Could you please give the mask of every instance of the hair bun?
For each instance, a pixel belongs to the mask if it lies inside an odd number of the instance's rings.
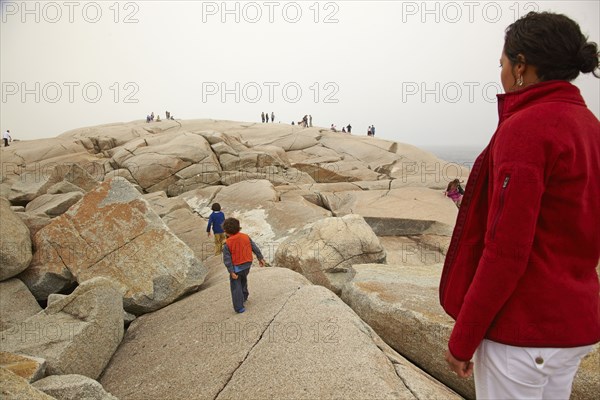
[[[582,73],[589,73],[594,71],[599,68],[600,63],[598,56],[599,56],[597,43],[592,42],[587,42],[581,47],[577,56],[577,66]]]

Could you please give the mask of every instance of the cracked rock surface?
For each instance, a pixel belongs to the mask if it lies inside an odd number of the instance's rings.
[[[83,199],[68,211],[40,230],[34,238],[35,255],[33,264],[20,276],[38,299],[44,299],[51,293],[57,293],[73,279],[80,283],[93,277],[101,276],[109,278],[118,284],[124,292],[124,308],[135,315],[155,310],[169,304],[184,294],[199,287],[203,282],[206,270],[190,249],[173,234],[134,187],[126,179],[118,177],[103,183],[96,189],[86,194]]]
[[[291,269],[302,274],[315,284],[321,285],[338,294],[345,283],[353,278],[353,264],[372,263],[384,263],[386,258],[386,253],[379,240],[373,231],[360,215],[347,215],[341,218],[335,217],[325,218],[306,226],[301,230],[294,233],[281,243],[275,255],[274,262],[276,266]]]
[[[227,275],[223,267],[223,274],[208,287],[197,293],[156,312],[142,316],[132,323],[122,343],[99,381],[105,389],[120,399],[181,398],[214,399],[243,398],[326,398],[371,399],[458,398],[453,392],[426,376],[384,344],[372,330],[347,306],[329,290],[310,284],[306,279],[290,270],[278,268],[253,268],[249,276],[250,297],[244,314],[236,314],[232,308]],[[402,371],[407,371],[404,380],[412,382],[408,388],[403,382]]]
[[[336,216],[341,216],[353,213],[362,215],[378,236],[402,236],[428,234],[451,236],[457,214],[457,207],[451,202],[438,190],[421,187],[408,187],[388,190],[341,191],[332,193],[328,192],[321,192],[321,198],[325,206]]]
[[[25,270],[31,261],[32,257],[31,246],[31,241],[28,228],[22,221],[10,208],[9,202],[1,198],[0,203],[0,214],[2,217],[2,223],[0,227],[0,233],[2,240],[0,244],[0,280],[5,280],[14,276]]]
[[[95,379],[99,376],[119,344],[123,336],[123,318],[121,293],[116,285],[107,279],[98,277],[84,282],[70,295],[53,302],[44,310],[28,318],[19,324],[1,332],[0,349],[6,351],[40,357],[47,361],[47,374],[79,374]]]

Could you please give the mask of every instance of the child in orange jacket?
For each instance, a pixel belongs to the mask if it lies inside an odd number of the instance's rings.
[[[258,257],[260,267],[265,267],[265,260],[258,246],[252,241],[248,235],[240,232],[241,229],[239,220],[232,218],[227,218],[223,224],[223,229],[228,237],[223,248],[223,261],[230,275],[230,286],[234,310],[238,313],[245,312],[244,304],[248,298],[249,294],[247,284],[247,277],[250,271],[253,259],[253,252]]]

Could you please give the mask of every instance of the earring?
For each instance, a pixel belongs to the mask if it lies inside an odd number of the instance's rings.
[[[518,79],[517,80],[517,84],[519,87],[523,86],[524,82],[522,75],[519,75]]]

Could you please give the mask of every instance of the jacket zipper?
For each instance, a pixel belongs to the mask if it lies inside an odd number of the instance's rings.
[[[504,204],[504,200],[506,189],[510,180],[510,175],[507,175],[505,178],[501,189],[498,209],[495,216],[491,230],[491,239],[494,239],[496,231],[497,224],[501,215]]]
[[[457,248],[464,232],[464,225],[469,217],[467,208],[470,206],[471,197],[474,195],[471,187],[479,187],[481,179],[484,178],[480,171],[483,169],[484,165],[488,163],[490,146],[488,146],[480,156],[481,160],[477,159],[472,171],[471,170],[470,179],[473,179],[473,184],[469,183],[465,189],[465,193],[463,199],[456,222],[455,231],[448,249],[440,283],[439,293],[440,299],[440,304],[444,304],[443,296],[445,292],[448,279],[447,276],[449,275],[455,260],[457,252]]]

